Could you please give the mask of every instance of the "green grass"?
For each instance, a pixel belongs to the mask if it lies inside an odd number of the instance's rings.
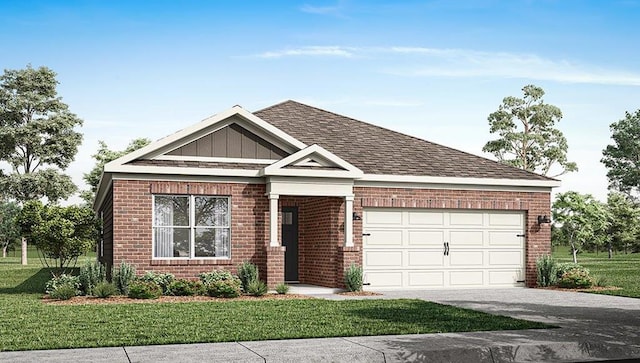
[[[597,253],[580,253],[578,256],[578,263],[587,268],[592,276],[602,276],[606,278],[608,285],[622,288],[619,290],[614,290],[598,291],[594,293],[640,298],[640,253],[630,254],[619,253],[615,254],[612,259],[608,259],[607,251]],[[572,257],[567,247],[557,247],[552,256],[559,262],[567,262],[572,261]]]
[[[51,272],[35,264],[31,266],[19,266],[19,258],[0,259],[0,350],[20,350],[139,345],[328,337],[500,330],[547,328],[545,324],[514,319],[418,300],[411,299],[328,301],[319,299],[173,303],[157,303],[102,305],[48,305],[41,302],[42,292]]]

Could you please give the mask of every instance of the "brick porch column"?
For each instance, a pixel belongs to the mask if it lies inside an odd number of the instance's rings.
[[[345,272],[349,267],[353,263],[358,266],[362,266],[362,256],[360,247],[354,246],[348,247],[342,246],[338,248],[338,252],[336,262],[336,269],[337,267],[336,276],[337,281],[336,281],[335,287],[345,288],[344,279]]]
[[[282,246],[265,246],[266,262],[266,273],[265,280],[269,288],[272,289],[277,285],[284,282],[284,259],[286,247]]]

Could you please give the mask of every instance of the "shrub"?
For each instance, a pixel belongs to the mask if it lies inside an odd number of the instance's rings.
[[[609,286],[609,280],[606,276],[600,275],[596,276],[594,276],[592,277],[593,281],[593,285],[599,287],[605,287]]]
[[[287,294],[289,291],[289,286],[284,283],[279,283],[281,284],[276,285],[275,290],[278,294]]]
[[[248,294],[248,287],[250,283],[255,281],[259,278],[258,274],[258,270],[257,266],[251,263],[244,261],[238,268],[238,277],[240,278],[242,285],[242,290]]]
[[[96,260],[97,261],[89,261],[83,266],[80,269],[79,275],[80,287],[81,292],[85,295],[93,295],[93,289],[100,283],[106,281],[106,270],[103,264]]]
[[[352,263],[349,268],[345,272],[345,284],[348,290],[353,292],[358,291],[362,291],[363,283],[363,271],[361,267],[356,265]]]
[[[192,296],[196,294],[193,283],[190,281],[183,279],[179,279],[170,283],[168,287],[168,294],[175,296]]]
[[[544,287],[554,285],[557,279],[557,264],[553,258],[549,255],[545,255],[537,259],[536,263],[537,273],[537,284]]]
[[[75,287],[70,284],[62,284],[53,289],[50,294],[50,297],[54,299],[64,300],[68,300],[75,296],[77,296],[78,291]]]
[[[240,296],[241,292],[241,281],[236,277],[230,279],[220,280],[216,280],[209,283],[205,284],[207,293],[208,295],[213,297],[230,298],[234,298]]]
[[[564,262],[566,263],[561,263],[557,264],[557,277],[560,278],[567,272],[570,270],[574,269],[583,270],[587,272],[588,273],[589,271],[582,266],[576,263],[570,262]]]
[[[207,295],[207,291],[205,285],[199,280],[195,280],[197,281],[189,281],[191,288],[193,291],[194,295],[201,295],[205,296]]]
[[[139,276],[139,280],[153,283],[159,286],[162,290],[162,294],[168,294],[169,290],[169,285],[175,280],[175,276],[170,273],[157,273],[152,271],[148,271],[140,277]]]
[[[129,290],[128,297],[136,299],[155,299],[159,298],[162,294],[162,289],[156,284],[150,281],[134,280],[129,285]]]
[[[118,290],[119,294],[124,295],[128,295],[129,290],[129,286],[135,277],[136,273],[135,267],[123,261],[122,261],[118,268],[112,270],[112,281],[115,285]]]
[[[45,293],[51,295],[53,291],[54,291],[59,287],[63,285],[68,285],[74,288],[76,292],[74,296],[79,294],[80,284],[79,277],[65,274],[60,274],[62,275],[55,276],[45,284]]]
[[[565,288],[590,288],[593,284],[593,279],[589,275],[588,270],[584,269],[575,268],[569,270],[563,274],[558,283],[559,286]]]
[[[212,272],[202,273],[198,275],[198,276],[204,285],[207,285],[215,281],[228,280],[236,278],[230,271],[224,270],[213,270]]]
[[[99,298],[107,298],[111,296],[115,295],[119,292],[118,291],[116,287],[113,283],[103,282],[99,282],[93,289],[93,295]]]
[[[266,294],[268,290],[266,283],[258,279],[253,279],[255,280],[250,281],[245,291],[250,295],[258,297]]]

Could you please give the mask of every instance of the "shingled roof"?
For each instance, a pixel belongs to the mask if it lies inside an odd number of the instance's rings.
[[[528,180],[554,180],[546,177],[461,151],[327,111],[289,100],[252,113],[306,144],[317,144],[357,167],[367,174],[409,175],[418,176],[505,179]]]

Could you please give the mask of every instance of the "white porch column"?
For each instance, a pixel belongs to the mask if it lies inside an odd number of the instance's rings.
[[[278,206],[279,194],[269,194],[269,198],[270,228],[270,246],[281,246],[280,242],[278,238]]]
[[[346,247],[354,247],[353,238],[353,206],[354,196],[345,196],[345,205],[344,228],[345,237],[344,246]]]

